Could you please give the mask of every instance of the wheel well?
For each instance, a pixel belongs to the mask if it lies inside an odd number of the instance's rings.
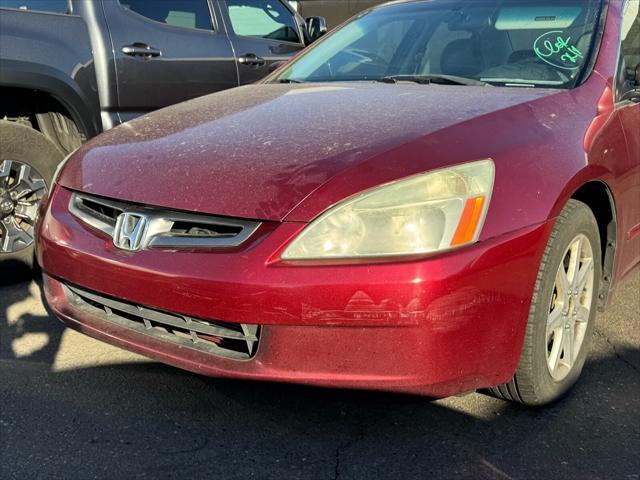
[[[592,181],[579,188],[572,196],[573,199],[583,202],[592,210],[597,222],[601,240],[603,271],[603,275],[598,294],[598,309],[603,310],[608,300],[612,278],[617,238],[616,217],[615,206],[612,195],[608,187],[603,183],[599,181]]]
[[[68,153],[78,147],[86,138],[86,134],[82,132],[68,109],[59,101],[49,93],[33,89],[10,87],[1,87],[0,91],[3,101],[0,107],[0,120],[14,121],[38,130],[64,152]]]

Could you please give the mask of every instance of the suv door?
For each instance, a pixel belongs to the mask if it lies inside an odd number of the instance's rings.
[[[116,65],[120,114],[123,121],[141,113],[238,85],[238,76],[232,46],[224,29],[219,27],[208,0],[103,0],[103,7],[110,31]]]
[[[228,28],[229,36],[234,47],[237,58],[240,83],[245,84],[255,82],[268,74],[270,65],[275,62],[288,59],[304,47],[303,21],[286,1],[278,0],[219,0],[219,6]]]

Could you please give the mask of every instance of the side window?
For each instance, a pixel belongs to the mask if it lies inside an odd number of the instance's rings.
[[[295,19],[291,11],[284,6],[279,0],[226,0],[233,29],[236,35],[257,37],[296,43],[301,43]]]
[[[124,8],[150,19],[158,22],[177,27],[196,29],[213,30],[212,22],[207,0],[118,0]]]
[[[69,4],[68,0],[0,0],[0,8],[8,8],[32,11],[36,11],[58,13],[70,13]]]

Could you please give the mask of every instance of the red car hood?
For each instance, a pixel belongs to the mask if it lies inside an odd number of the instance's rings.
[[[139,118],[107,132],[84,145],[68,162],[58,183],[69,188],[112,198],[175,209],[229,216],[269,220],[281,220],[308,195],[337,174],[376,155],[416,139],[476,117],[510,107],[548,95],[549,91],[529,89],[398,84],[351,83],[344,84],[256,85],[238,88],[183,103]]]

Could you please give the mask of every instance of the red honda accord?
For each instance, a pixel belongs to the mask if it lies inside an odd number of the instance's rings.
[[[402,391],[440,397],[485,387],[501,398],[538,406],[559,399],[576,381],[584,366],[597,309],[605,307],[614,287],[640,265],[640,23],[637,0],[418,0],[397,2],[367,10],[258,84],[190,101],[126,123],[85,144],[60,167],[48,202],[40,211],[38,255],[50,307],[67,325],[91,336],[184,369],[208,375],[340,387]]]

